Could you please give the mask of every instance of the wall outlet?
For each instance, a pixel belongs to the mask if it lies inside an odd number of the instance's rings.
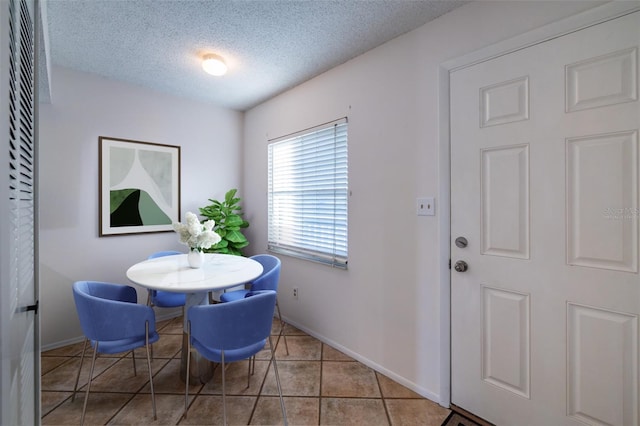
[[[293,289],[293,297],[294,299],[298,299],[298,289],[299,288],[295,287]]]
[[[425,197],[423,198],[417,198],[416,203],[416,214],[419,216],[435,216],[435,201],[434,197]]]

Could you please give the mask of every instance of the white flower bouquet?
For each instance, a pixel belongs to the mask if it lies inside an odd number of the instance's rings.
[[[178,235],[181,243],[187,245],[191,251],[197,251],[201,252],[206,249],[208,249],[219,242],[221,238],[213,229],[215,225],[215,220],[208,220],[202,223],[201,224],[196,214],[187,211],[185,224],[178,222],[173,222],[173,228]]]

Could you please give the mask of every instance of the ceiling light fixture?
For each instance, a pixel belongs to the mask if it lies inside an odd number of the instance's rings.
[[[208,54],[203,57],[202,67],[205,71],[210,74],[216,76],[220,76],[224,75],[227,71],[227,66],[224,60],[221,56],[213,54]]]

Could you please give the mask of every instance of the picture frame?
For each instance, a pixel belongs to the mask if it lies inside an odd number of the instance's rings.
[[[173,231],[172,223],[180,220],[180,163],[181,157],[180,146],[170,145],[100,136],[99,141],[99,237]]]

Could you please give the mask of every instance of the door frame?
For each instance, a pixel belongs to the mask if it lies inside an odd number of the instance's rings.
[[[561,20],[524,33],[440,64],[438,72],[438,109],[439,115],[438,126],[440,130],[438,145],[440,212],[438,227],[440,236],[438,249],[440,260],[440,323],[440,406],[449,407],[451,403],[451,270],[450,264],[451,258],[451,160],[450,151],[451,147],[450,130],[450,73],[483,62],[556,38],[632,13],[640,11],[640,4],[636,2],[610,2]]]

